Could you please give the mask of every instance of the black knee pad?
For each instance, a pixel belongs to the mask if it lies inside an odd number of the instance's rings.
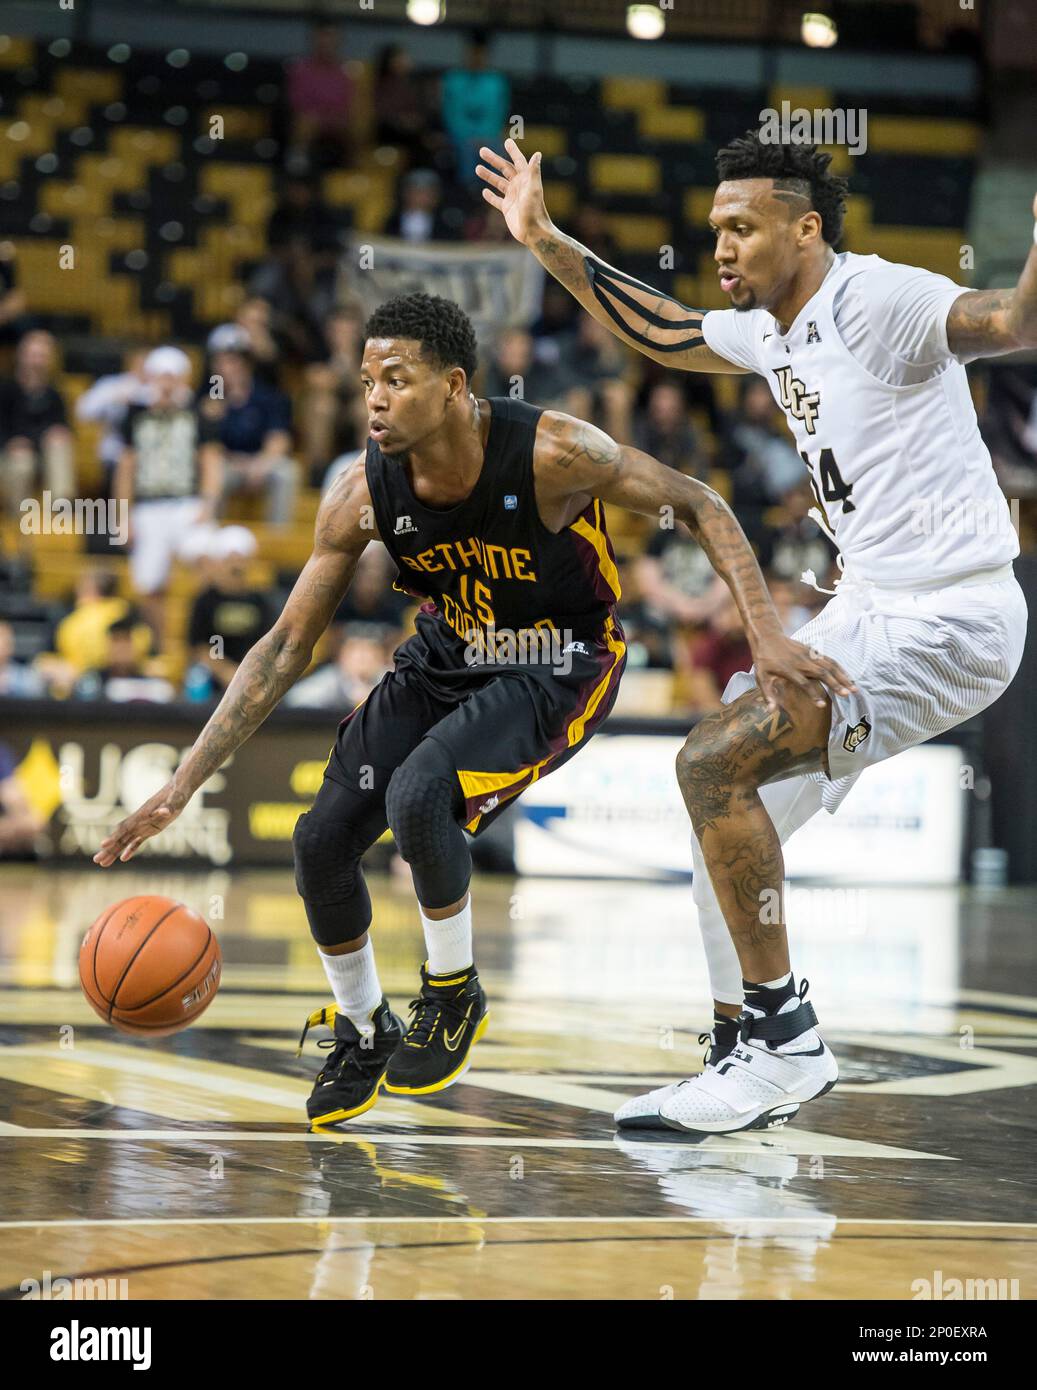
[[[455,819],[460,800],[455,769],[445,749],[433,739],[424,739],[392,775],[386,792],[386,814],[401,856],[409,863],[429,864],[450,851],[450,829],[458,829]]]
[[[400,855],[411,866],[419,902],[426,908],[440,908],[460,900],[467,891],[471,872],[471,859],[463,832],[456,821],[464,804],[453,764],[445,749],[433,739],[425,738],[392,776],[386,792],[386,812]]]
[[[371,921],[370,897],[360,868],[361,857],[371,843],[370,838],[348,822],[326,815],[315,802],[315,807],[298,819],[293,836],[296,887],[305,904],[312,934],[319,945],[339,945],[363,935]]]

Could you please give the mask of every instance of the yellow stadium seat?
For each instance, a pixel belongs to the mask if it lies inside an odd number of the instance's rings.
[[[568,151],[568,133],[564,128],[553,126],[544,126],[528,125],[525,129],[525,133],[520,143],[527,154],[539,151],[547,158],[562,156]]]
[[[31,67],[35,60],[35,47],[33,41],[29,38],[17,37],[5,34],[0,36],[0,69],[14,70]]]
[[[968,157],[978,153],[980,141],[980,127],[973,121],[955,119],[885,116],[875,116],[868,122],[868,149],[875,153],[895,153]]]
[[[591,157],[589,167],[591,185],[597,193],[625,193],[654,195],[661,190],[661,169],[657,159],[648,155],[627,155],[598,154]]]
[[[622,251],[658,253],[663,245],[672,244],[671,227],[668,219],[660,216],[633,214],[610,214],[606,219],[609,230]]]
[[[662,106],[646,108],[639,113],[638,122],[639,133],[645,140],[700,142],[705,137],[705,121],[703,113],[698,108]]]
[[[601,84],[601,100],[605,106],[622,109],[645,110],[664,105],[666,98],[666,86],[660,79],[626,76],[606,77]]]
[[[554,180],[546,180],[544,184],[545,201],[552,215],[563,218],[570,218],[575,214],[578,205],[576,189],[571,183]]]
[[[92,103],[110,103],[120,99],[123,89],[122,74],[116,69],[101,70],[72,66],[57,72],[54,86],[57,93],[71,100],[81,100]]]

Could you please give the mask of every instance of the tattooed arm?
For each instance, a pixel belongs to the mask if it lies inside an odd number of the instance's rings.
[[[528,162],[513,140],[505,141],[510,160],[485,147],[479,152],[488,165],[477,165],[477,172],[487,185],[482,194],[485,200],[502,212],[513,237],[528,247],[555,278],[569,290],[589,313],[624,342],[665,365],[677,369],[736,374],[747,370],[714,353],[705,343],[701,327],[704,311],[692,309],[602,262],[585,247],[558,230],[546,212],[540,171],[541,159],[538,152]]]
[[[737,606],[754,659],[758,683],[771,708],[778,708],[781,680],[790,680],[804,687],[817,680],[845,694],[854,688],[851,678],[835,662],[786,637],[752,548],[730,508],[712,488],[661,464],[641,451],[619,445],[598,428],[557,412],[544,412],[539,423],[534,456],[537,499],[542,511],[561,498],[598,497],[604,501],[661,520],[671,507],[673,520],[684,521],[729,589]]]
[[[992,356],[1037,346],[1037,244],[1031,248],[1016,288],[964,292],[952,305],[947,320],[948,346],[955,355],[966,358]],[[1035,198],[1034,215],[1037,219],[1037,198]]]
[[[317,515],[314,548],[272,630],[251,648],[239,666],[219,704],[170,782],[125,820],[103,841],[93,861],[106,868],[117,859],[129,860],[143,841],[158,833],[180,814],[193,794],[251,736],[309,665],[314,647],[352,581],[360,555],[376,533],[368,519],[372,515],[363,456],[334,480]]]

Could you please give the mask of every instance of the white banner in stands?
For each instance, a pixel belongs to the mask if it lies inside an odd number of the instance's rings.
[[[675,781],[674,762],[683,739],[669,736],[602,734],[566,765],[523,793],[515,812],[516,864],[522,874],[644,878],[677,877],[690,873],[690,825]],[[963,753],[954,746],[930,745],[912,749],[866,771],[833,817],[822,811],[787,843],[785,854],[787,877],[854,883],[957,883],[965,825],[965,795],[959,782]]]
[[[353,232],[351,249],[341,263],[344,287],[360,300],[368,314],[393,296],[421,291],[454,301],[470,316],[480,338],[506,327],[527,325],[538,316],[545,271],[521,246],[469,243],[459,246],[432,243],[416,244],[398,239]]]

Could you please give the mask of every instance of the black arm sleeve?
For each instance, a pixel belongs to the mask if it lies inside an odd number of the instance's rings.
[[[611,267],[605,266],[590,255],[584,260],[587,277],[595,297],[616,324],[629,338],[657,352],[679,352],[706,344],[701,328],[702,312],[694,310]],[[686,314],[697,315],[674,320],[664,318],[651,309],[641,304],[623,289],[624,285],[643,291],[682,310]],[[672,332],[685,330],[687,335],[671,343],[661,343],[640,333],[617,308],[617,301],[648,326]]]

